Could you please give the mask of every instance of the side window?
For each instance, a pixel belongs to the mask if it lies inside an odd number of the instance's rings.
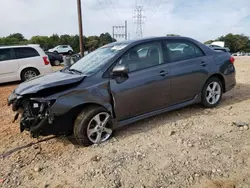
[[[24,48],[15,48],[14,51],[15,49],[16,58],[19,59],[33,57],[39,56],[39,54],[35,49],[27,47],[22,47]]]
[[[62,48],[69,48],[67,47],[69,46],[66,45],[62,46]]]
[[[132,72],[140,70],[151,67],[156,66],[163,63],[163,54],[160,42],[151,42],[153,43],[141,44],[136,46],[130,49],[118,60],[118,64],[124,64],[128,66],[129,70],[129,72]]]
[[[172,62],[184,60],[199,57],[201,57],[205,55],[204,53],[199,47],[192,43],[187,41],[166,41],[165,43],[167,48],[170,60]]]
[[[0,49],[0,61],[4,61],[14,59],[11,52],[11,49]]]

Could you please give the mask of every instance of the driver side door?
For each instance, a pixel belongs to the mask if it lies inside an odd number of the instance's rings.
[[[115,108],[116,117],[118,121],[122,121],[131,118],[166,107],[170,102],[170,90],[169,71],[168,64],[166,64],[163,55],[162,45],[161,42],[151,42],[144,44],[140,44],[130,49],[118,60],[117,64],[124,64],[128,66],[129,71],[127,75],[120,76],[110,79],[110,87],[113,97]],[[144,56],[139,56],[138,52],[145,48],[151,49],[151,53]]]

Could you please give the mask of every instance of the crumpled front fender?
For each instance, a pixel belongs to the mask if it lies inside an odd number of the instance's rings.
[[[67,113],[68,112],[72,109],[79,106],[90,104],[96,104],[105,107],[113,115],[112,111],[111,96],[106,87],[94,87],[83,90],[80,90],[76,91],[72,90],[71,92],[61,96],[57,98],[55,102],[50,109],[51,113],[55,114],[55,116],[60,116]]]

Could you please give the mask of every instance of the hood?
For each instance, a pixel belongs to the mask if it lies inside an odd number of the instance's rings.
[[[71,74],[58,71],[47,75],[37,77],[28,81],[22,83],[15,89],[15,93],[19,95],[32,94],[38,93],[37,92],[45,89],[54,88],[59,86],[63,86],[78,83],[76,82],[80,82],[87,76],[83,75]]]

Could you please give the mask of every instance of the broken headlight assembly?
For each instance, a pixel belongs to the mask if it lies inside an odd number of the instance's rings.
[[[50,109],[53,104],[54,104],[56,100],[46,100],[42,98],[31,98],[27,99],[24,98],[20,101],[16,103],[19,103],[18,107],[17,114],[15,117],[14,121],[17,119],[19,114],[23,114],[22,115],[20,123],[20,131],[22,132],[25,130],[30,131],[33,137],[35,137],[39,136],[41,131],[42,131],[43,126],[48,123],[52,125],[54,118],[53,114],[50,113]]]

